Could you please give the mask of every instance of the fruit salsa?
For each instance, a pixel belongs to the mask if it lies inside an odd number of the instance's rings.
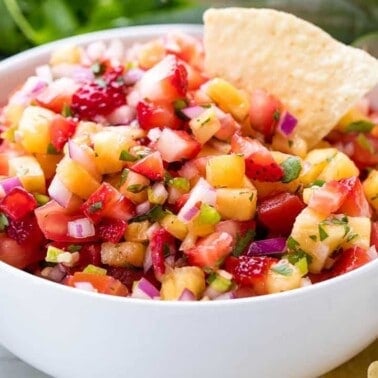
[[[304,140],[295,133],[298,121],[281,100],[259,87],[249,94],[221,77],[208,77],[204,72],[204,49],[201,41],[178,31],[146,43],[139,43],[126,50],[121,41],[95,42],[83,47],[67,46],[54,52],[48,64],[42,66],[9,96],[9,100],[1,109],[2,142],[0,156],[0,260],[38,276],[79,289],[113,295],[149,299],[176,300],[208,300],[229,299],[281,292],[309,285],[344,274],[377,258],[378,223],[375,219],[378,206],[378,111],[366,97],[344,116],[327,137],[310,150]]]

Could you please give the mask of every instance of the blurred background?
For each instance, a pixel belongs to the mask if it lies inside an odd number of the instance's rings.
[[[362,45],[378,56],[378,0],[246,0],[242,1],[168,0],[82,0],[78,1],[70,0],[0,0],[0,57],[8,56],[33,46],[76,34],[84,33],[96,30],[140,24],[163,23],[201,23],[203,11],[210,6],[230,6],[263,7],[274,8],[291,12],[318,25],[340,40],[347,43],[354,43],[357,39],[357,44]]]

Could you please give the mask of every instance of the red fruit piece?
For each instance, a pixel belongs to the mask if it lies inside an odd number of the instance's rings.
[[[77,264],[77,269],[82,270],[89,265],[101,266],[102,265],[101,260],[101,245],[99,244],[83,244],[79,250],[79,260]]]
[[[97,226],[97,232],[101,240],[106,241],[104,242],[118,243],[123,237],[128,223],[120,219],[107,219],[103,219]]]
[[[13,220],[19,220],[23,218],[32,212],[37,206],[37,202],[32,194],[29,193],[24,189],[20,187],[15,187],[3,198],[0,204],[0,209]]]
[[[375,247],[378,251],[378,221],[374,221],[376,222],[372,222],[371,237],[371,241],[370,245],[375,246]]]
[[[271,152],[258,141],[236,134],[232,137],[231,146],[232,152],[242,154],[244,155],[245,159],[246,174],[249,178],[254,180],[272,182],[279,181],[284,177],[284,172],[282,168],[273,158]]]
[[[26,217],[20,220],[14,220],[10,219],[8,227],[6,229],[6,234],[11,238],[15,240],[20,244],[27,242],[31,242],[36,245],[42,243],[43,239],[43,235],[37,224],[36,219],[34,215],[31,214]]]
[[[225,232],[215,232],[200,240],[194,247],[190,249],[185,252],[188,257],[188,260],[191,265],[195,265],[204,268],[215,268],[220,265],[224,257],[225,257],[231,252],[232,248],[233,240],[232,236]]]
[[[331,270],[331,276],[333,277],[341,275],[346,273],[366,264],[367,263],[377,258],[377,252],[372,250],[366,250],[357,246],[348,249],[342,252],[340,256],[336,261]]]
[[[263,256],[259,257],[239,256],[235,262],[233,259],[233,263],[231,266],[230,273],[232,273],[236,282],[241,285],[248,286],[254,286],[259,285],[265,281],[268,272],[270,267],[274,263],[278,261],[278,260],[274,258]]]
[[[360,180],[356,177],[349,178],[340,180],[340,182],[343,186],[347,188],[347,194],[345,199],[338,211],[340,213],[342,213],[352,217],[356,216],[369,217],[371,213],[369,204],[364,193],[362,185]]]
[[[297,216],[305,207],[305,205],[299,197],[293,194],[287,193],[281,193],[266,199],[264,199],[258,207],[257,211],[258,217],[258,221],[268,229],[273,234],[286,236],[291,232],[294,222]]]
[[[113,277],[121,282],[130,290],[131,290],[134,282],[140,280],[144,275],[144,273],[142,269],[131,268],[113,267],[106,267],[108,275]]]
[[[160,228],[153,233],[150,240],[150,244],[151,256],[153,267],[156,277],[162,276],[165,272],[165,257],[171,256],[175,254],[176,250],[174,237],[170,234],[164,229]]]
[[[114,71],[115,72],[110,72],[101,79],[97,79],[97,81],[86,83],[84,84],[73,94],[71,108],[74,114],[83,119],[93,120],[98,115],[105,116],[120,106],[126,104],[125,87],[121,74]]]
[[[164,161],[169,163],[186,159],[192,159],[200,152],[201,148],[201,144],[185,131],[180,130],[180,131],[171,130],[166,128],[162,132],[157,142],[156,143],[155,147],[160,153]]]
[[[153,128],[157,127],[162,129],[166,127],[173,129],[180,129],[183,123],[176,115],[172,104],[158,103],[153,102],[144,100],[139,102],[136,107],[137,115],[137,119],[139,124],[141,128],[148,131]]]
[[[57,115],[53,119],[50,125],[50,133],[51,143],[57,151],[61,151],[68,140],[74,133],[76,129],[77,124],[72,119],[64,118],[63,116]]]
[[[152,153],[134,163],[130,168],[135,172],[143,175],[151,180],[159,180],[163,179],[164,174],[164,170],[163,163],[161,155],[158,151]]]

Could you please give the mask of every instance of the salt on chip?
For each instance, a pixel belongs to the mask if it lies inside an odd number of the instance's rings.
[[[250,93],[257,88],[261,88],[278,97],[298,120],[295,132],[306,141],[309,147],[314,146],[335,126],[337,122],[352,106],[378,83],[378,60],[361,50],[344,45],[316,26],[285,12],[267,9],[225,8],[207,10],[204,15],[204,24],[205,70],[212,77],[222,77]]]

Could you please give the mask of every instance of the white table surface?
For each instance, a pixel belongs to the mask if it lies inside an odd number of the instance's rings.
[[[0,377],[3,378],[50,378],[50,377],[42,373],[30,366],[23,362],[19,359],[13,355],[0,345]]]

